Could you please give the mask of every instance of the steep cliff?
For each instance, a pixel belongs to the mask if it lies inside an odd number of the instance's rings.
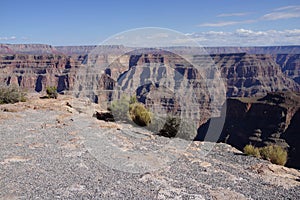
[[[52,54],[63,54],[56,50],[56,48],[50,45],[44,44],[0,44],[0,54],[29,54],[33,55]]]
[[[46,55],[34,55],[18,54],[10,55],[0,55],[0,72],[1,76],[0,78],[1,84],[12,85],[17,85],[26,90],[31,91],[35,91],[39,92],[43,90],[48,86],[57,86],[59,92],[66,90],[71,89],[74,84],[74,80],[77,68],[81,65],[82,60],[85,58],[81,56],[77,57],[67,57],[63,55],[52,54]]]
[[[219,67],[227,83],[227,97],[234,97],[236,96],[241,97],[245,97],[266,94],[266,92],[283,91],[289,90],[293,91],[298,92],[300,88],[299,85],[292,80],[281,71],[281,67],[274,61],[272,56],[270,55],[254,54],[256,55],[244,54],[221,54],[219,55],[211,55],[213,59]]]
[[[276,61],[276,63],[280,66],[283,73],[288,77],[292,79],[299,84],[300,84],[300,54],[278,54],[273,56]]]
[[[195,55],[186,55],[182,57],[177,54],[166,51],[150,51],[142,52],[132,51],[119,57],[117,52],[122,52],[125,47],[119,46],[112,46],[101,47],[100,50],[111,52],[94,57],[80,54],[90,52],[92,48],[88,46],[84,48],[72,47],[53,47],[49,45],[1,45],[0,64],[0,84],[11,85],[17,85],[29,91],[41,92],[45,90],[46,86],[57,86],[59,92],[69,91],[78,96],[86,96],[99,103],[113,99],[115,95],[120,95],[117,91],[130,95],[136,94],[140,100],[156,112],[172,112],[188,118],[193,118],[200,126],[208,120],[217,120],[219,105],[225,97],[253,97],[244,101],[237,99],[231,99],[227,101],[227,106],[226,121],[219,141],[225,141],[240,149],[246,144],[251,143],[260,146],[270,143],[275,143],[289,148],[291,157],[287,165],[300,167],[297,155],[299,155],[297,130],[299,130],[299,98],[295,96],[269,96],[259,101],[256,97],[264,95],[268,92],[299,92],[299,66],[300,54],[283,54],[269,55],[240,53],[230,54]],[[200,139],[205,137],[205,130],[210,122],[209,121],[198,129],[203,135],[199,134]],[[215,65],[221,71],[221,79],[210,69]],[[288,48],[282,48],[279,52],[287,51]],[[219,87],[224,82],[225,88]],[[193,64],[201,67],[196,69]],[[14,52],[23,52],[18,55]],[[295,53],[298,47],[294,47]],[[276,51],[272,48],[268,51]]]
[[[79,71],[77,76],[78,90],[78,96],[88,96],[100,103],[105,103],[109,100],[117,99],[125,95],[127,96],[136,95],[141,102],[145,103],[147,107],[153,112],[162,115],[171,113],[186,118],[193,118],[196,124],[203,123],[211,116],[211,112],[217,112],[217,107],[215,110],[211,109],[211,95],[209,95],[208,89],[204,78],[205,74],[202,74],[185,59],[175,54],[168,52],[149,52],[142,54],[135,54],[138,52],[132,52],[113,59],[113,56],[99,56],[92,62],[99,63],[96,67],[82,67]],[[225,86],[221,95],[225,101]],[[104,84],[103,80],[108,81],[109,79],[109,84]],[[96,73],[103,70],[105,74]],[[97,67],[102,64],[105,68]],[[111,64],[108,60],[112,60]]]
[[[290,93],[270,93],[262,98],[250,98],[228,99],[226,105],[226,112],[221,113],[225,119],[225,123],[218,141],[227,143],[241,150],[242,150],[245,145],[250,144],[260,147],[272,144],[279,145],[289,150],[289,159],[287,165],[293,167],[300,168],[300,152],[299,145],[300,147],[299,121],[300,96]],[[206,134],[210,123],[221,123],[221,118],[212,118],[206,123],[199,127],[196,140],[207,140]]]
[[[203,71],[199,72],[203,78],[207,80],[208,76],[206,69],[210,67],[214,61],[221,72],[227,88],[227,97],[243,97],[259,95],[269,92],[289,90],[299,92],[299,84],[297,84],[299,71],[299,55],[277,55],[277,64],[273,57],[268,55],[228,54],[187,56],[190,60],[186,60],[175,54],[171,54],[161,53],[159,58],[155,58],[156,54],[151,53],[147,54],[135,54],[131,53],[119,57],[116,55],[102,55],[102,57],[97,59],[97,65],[110,65],[104,72],[117,82],[125,71],[131,70],[132,66],[137,66],[151,63],[155,63],[158,67],[160,62],[173,68],[186,79],[191,79],[196,74],[190,61],[195,64],[200,66]],[[76,55],[70,56],[55,54],[36,55],[20,54],[3,54],[0,59],[1,73],[1,83],[8,84],[13,83],[30,90],[42,91],[44,85],[57,85],[60,91],[67,90],[74,87],[75,81],[84,82],[84,80],[77,80],[76,74],[81,73],[87,73],[76,70],[80,65],[82,70],[94,70],[87,67],[85,62],[89,58],[86,56]],[[139,82],[141,75],[147,72],[139,70],[137,74],[130,72],[136,78],[132,80],[133,86],[139,86],[144,83]],[[96,71],[89,74],[99,74],[102,72]],[[152,77],[157,75],[159,78],[159,74],[153,73]],[[149,58],[158,59],[158,62]]]

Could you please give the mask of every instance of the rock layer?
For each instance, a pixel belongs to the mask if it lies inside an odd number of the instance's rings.
[[[278,55],[275,62],[273,56],[263,55],[233,54],[221,54],[219,55],[211,55],[187,56],[193,64],[202,66],[206,65],[210,67],[212,60],[220,70],[227,88],[227,97],[243,97],[259,95],[275,91],[290,90],[295,92],[299,92],[299,79],[299,55]],[[34,90],[39,92],[45,89],[45,85],[53,85],[58,87],[60,91],[72,89],[74,88],[78,73],[84,73],[77,68],[81,68],[84,71],[86,67],[87,56],[69,56],[53,54],[41,55],[3,54],[0,59],[1,75],[1,84],[16,84],[27,90]],[[130,69],[134,64],[141,65],[147,64],[145,56],[154,57],[150,54],[127,55],[119,57],[112,55],[103,55],[102,58],[97,60],[99,65],[112,65],[104,72],[117,81],[123,73]],[[175,66],[178,72],[187,68],[193,69],[188,59],[184,62],[169,54],[159,56],[164,60],[165,64]],[[186,71],[184,76],[188,79],[192,79],[195,73],[191,71]],[[207,72],[200,72],[207,81]],[[96,71],[91,73],[97,73],[99,77],[102,72]],[[157,62],[152,60],[148,60],[149,64]]]
[[[260,147],[272,144],[275,144],[287,149],[289,153],[289,158],[286,166],[300,168],[300,148],[299,150],[300,143],[298,131],[299,127],[300,98],[297,95],[289,93],[270,93],[263,98],[227,99],[226,112],[222,113],[223,118],[225,118],[225,123],[218,141],[227,143],[243,151],[244,145],[251,144]],[[210,123],[221,123],[221,118],[211,118],[208,122],[200,127],[198,131],[198,136],[195,140],[210,140],[206,137],[207,130]]]

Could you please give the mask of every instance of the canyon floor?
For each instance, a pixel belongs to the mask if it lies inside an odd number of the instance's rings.
[[[232,199],[298,199],[300,195],[300,174],[299,170],[271,164],[270,162],[246,156],[236,149],[226,144],[220,143],[216,144],[207,142],[188,142],[183,140],[160,137],[140,128],[129,125],[101,121],[92,117],[92,113],[100,108],[85,100],[74,99],[62,95],[57,99],[40,99],[38,94],[32,94],[27,102],[0,106],[0,199]]]

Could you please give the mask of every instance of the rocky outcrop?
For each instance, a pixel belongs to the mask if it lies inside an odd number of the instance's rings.
[[[46,86],[57,86],[58,92],[71,89],[74,84],[74,79],[76,74],[76,70],[81,64],[84,57],[80,56],[78,57],[69,57],[62,55],[53,54],[45,55],[35,55],[16,54],[12,55],[1,55],[0,60],[0,73],[1,75],[0,80],[1,84],[10,85],[16,85],[28,91],[33,91],[40,92],[45,90]]]
[[[227,97],[244,97],[255,96],[265,94],[268,92],[283,91],[290,90],[296,92],[300,91],[300,86],[284,74],[281,70],[281,66],[276,63],[270,55],[265,55],[233,54],[223,54],[219,55],[211,55],[213,59],[219,67],[227,83]]]
[[[105,103],[108,99],[113,100],[125,95],[129,96],[136,95],[141,102],[145,103],[147,107],[154,113],[167,114],[172,114],[188,118],[193,113],[193,117],[196,122],[203,122],[207,120],[207,116],[211,116],[210,98],[204,76],[186,60],[178,55],[167,52],[149,52],[142,54],[134,54],[131,52],[117,58],[105,68],[89,67],[80,69],[80,76],[77,80],[81,89],[79,96],[83,93],[82,91],[86,92],[88,96],[98,100],[98,102]],[[93,62],[106,63],[109,58],[100,56]],[[103,79],[110,80],[110,84],[103,84]],[[104,69],[105,75],[95,73]],[[225,99],[225,88],[221,88],[223,93],[223,99]],[[104,101],[99,101],[99,97],[102,98],[107,97]],[[219,93],[216,90],[215,94]],[[186,98],[188,95],[189,99]]]
[[[270,55],[270,54],[274,55],[279,54],[299,54],[300,52],[300,46],[295,45],[293,46],[264,46],[258,47],[260,46],[254,47],[210,47],[204,48],[211,54],[219,54],[238,53],[257,54],[266,54]]]
[[[210,66],[214,61],[221,71],[227,87],[227,97],[237,97],[261,95],[270,92],[286,90],[290,90],[295,92],[299,92],[299,61],[298,46],[266,47],[219,47],[206,49],[211,52],[216,52],[219,54],[203,55],[197,55],[200,53],[206,54],[203,51],[199,52],[193,47],[173,47],[165,48],[174,53],[166,53],[169,51],[130,51],[130,48],[116,45],[108,46],[100,46],[95,49],[95,46],[62,46],[54,47],[49,45],[35,44],[14,45],[10,44],[0,44],[0,53],[4,54],[0,57],[1,72],[1,83],[9,84],[12,81],[29,90],[43,91],[42,90],[46,84],[57,85],[60,91],[67,90],[73,87],[73,81],[77,79],[75,74],[71,69],[77,68],[78,66],[85,65],[92,60],[93,54],[101,52],[101,58],[97,57],[97,65],[110,65],[105,72],[114,80],[118,80],[122,74],[136,63],[136,65],[142,65],[146,63],[155,63],[156,61],[143,57],[147,55],[150,57],[160,53],[164,64],[169,64],[178,68],[189,68],[191,62],[194,64],[202,66]],[[174,58],[177,53],[186,57],[185,63],[178,58]],[[187,71],[187,78],[193,76],[191,72]],[[205,79],[205,72],[200,72]],[[125,55],[121,52],[130,52]],[[19,71],[19,68],[27,69]],[[25,74],[31,78],[25,78]],[[247,52],[245,53],[235,53],[237,52]],[[92,54],[87,57],[87,53]],[[66,68],[63,72],[61,68]]]
[[[87,56],[75,55],[71,56],[54,54],[37,55],[19,54],[1,54],[0,63],[1,83],[8,85],[15,84],[29,91],[41,92],[48,86],[57,86],[59,92],[70,91],[76,96],[85,96],[90,98],[95,102],[104,102],[111,99],[113,94],[118,90],[130,95],[137,95],[143,102],[160,110],[159,105],[166,101],[174,112],[185,110],[187,106],[193,105],[202,109],[206,116],[211,114],[207,110],[214,112],[223,102],[226,97],[239,97],[260,96],[269,92],[288,90],[298,92],[300,86],[290,78],[286,77],[272,56],[264,55],[234,54],[202,55],[192,55],[183,57],[170,52],[153,50],[149,49],[143,53],[135,51],[119,56],[112,54],[104,54],[93,57],[93,54]],[[221,75],[217,75],[215,68],[220,70]],[[115,50],[123,48],[115,46]],[[183,115],[189,116],[191,111]],[[188,101],[182,100],[191,97]],[[194,110],[195,114],[201,111]],[[163,99],[160,94],[165,94]],[[105,47],[110,49],[113,47]],[[197,69],[194,65],[198,65]]]
[[[229,99],[227,101],[226,108],[222,114],[225,119],[225,123],[219,138],[217,142],[225,142],[241,150],[242,150],[245,145],[250,144],[260,147],[272,144],[279,145],[289,150],[289,159],[287,165],[293,167],[300,168],[299,158],[299,147],[300,143],[298,131],[299,131],[299,120],[300,97],[294,94],[288,93],[270,93],[262,98]],[[213,118],[199,128],[196,140],[209,140],[206,135],[210,123],[216,123],[214,124],[222,123],[222,118]]]
[[[52,54],[63,54],[56,50],[56,48],[50,45],[44,44],[0,44],[0,54],[29,54],[33,55]]]
[[[283,73],[288,77],[292,79],[299,84],[300,84],[300,54],[279,54],[275,56],[273,56],[276,61],[276,63],[280,66]]]
[[[166,138],[155,135],[144,129],[133,127],[127,124],[119,124],[97,120],[86,114],[95,104],[87,105],[85,100],[75,99],[66,95],[61,95],[56,99],[40,99],[38,94],[27,102],[8,105],[0,105],[0,169],[1,173],[0,186],[0,199],[144,199],[258,199],[298,199],[300,194],[299,170],[271,164],[267,161],[244,155],[236,149],[226,144],[194,141],[190,142],[174,138]],[[78,106],[83,106],[86,110],[76,111]],[[11,112],[3,108],[9,106]]]

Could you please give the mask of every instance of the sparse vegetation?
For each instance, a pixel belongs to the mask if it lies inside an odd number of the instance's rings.
[[[141,126],[148,126],[151,122],[151,112],[147,110],[143,104],[142,103],[138,103],[137,98],[134,96],[130,97],[130,98],[123,96],[121,99],[113,101],[110,106],[109,109],[112,113],[116,121],[125,121],[129,122],[132,121],[138,125]]]
[[[153,115],[151,123],[149,127],[149,130],[156,133],[161,136],[172,138],[174,137],[183,139],[188,140],[192,140],[196,137],[197,133],[197,129],[195,125],[192,121],[182,118],[179,116],[173,115],[168,115],[164,117],[160,116],[161,117]]]
[[[57,99],[58,95],[57,91],[57,87],[55,86],[47,86],[46,90],[47,96],[48,98],[52,98]]]
[[[0,89],[0,104],[6,104],[20,102],[25,102],[26,100],[26,94],[24,92],[20,91],[18,87],[14,86],[1,86]]]
[[[128,121],[129,119],[129,98],[124,96],[120,98],[120,99],[112,101],[110,106],[108,108],[109,112],[110,110],[115,120],[120,121]]]
[[[135,96],[131,96],[129,102],[129,104],[133,104],[138,102],[137,97]]]
[[[143,104],[139,103],[135,102],[137,103],[134,103],[130,104],[129,109],[130,117],[137,125],[142,126],[148,126],[151,122],[151,112],[148,111]]]
[[[285,164],[287,161],[287,151],[285,150],[281,147],[277,145],[270,145],[262,148],[260,148],[260,154],[263,159],[266,159],[271,161],[272,163],[281,165],[285,165]]]
[[[177,117],[167,116],[165,123],[163,127],[159,132],[159,135],[167,137],[175,137],[177,134],[178,133],[181,121],[179,117]]]
[[[281,165],[285,165],[285,164],[287,161],[287,155],[288,157],[287,151],[283,148],[277,145],[271,145],[259,148],[255,147],[252,145],[246,145],[244,148],[244,153],[248,155],[252,155],[256,157],[265,159],[275,164]]]
[[[246,145],[243,150],[245,151],[243,152],[247,155],[255,156],[256,157],[260,158],[261,156],[260,157],[260,152],[258,148],[253,146],[254,145]]]
[[[144,104],[138,102],[136,96],[128,97],[124,96],[119,99],[112,101],[108,109],[113,116],[114,120],[118,121],[122,121],[130,123],[133,122],[140,126],[146,126],[148,130],[150,130],[162,136],[171,138],[174,137],[178,137],[183,139],[192,140],[194,139],[197,133],[196,132],[197,128],[190,122],[183,120],[178,116],[170,116],[172,115],[164,116],[158,116],[152,113],[146,108]]]

